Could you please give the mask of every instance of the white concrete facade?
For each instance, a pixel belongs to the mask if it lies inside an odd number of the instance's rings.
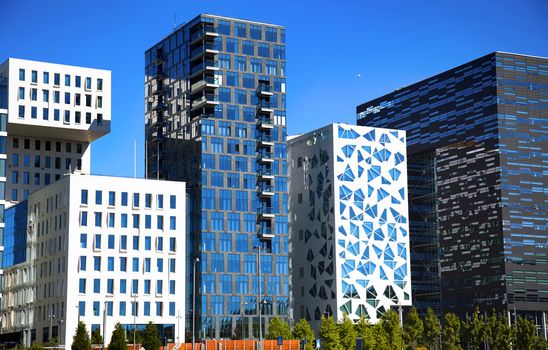
[[[0,76],[8,79],[8,126],[8,155],[6,199],[13,203],[26,199],[30,193],[59,179],[62,175],[77,169],[87,173],[91,172],[90,165],[91,142],[110,132],[111,112],[111,71],[19,59],[9,58],[0,67]]]
[[[372,128],[343,124],[332,124],[319,129],[290,139],[289,144],[290,174],[290,235],[292,242],[292,270],[295,319],[305,318],[309,320],[313,328],[318,329],[321,317],[328,315],[340,320],[347,314],[354,322],[362,316],[375,324],[385,311],[396,305],[411,305],[411,293],[409,259],[406,151],[405,131]]]
[[[176,343],[184,332],[184,322],[180,322],[179,315],[185,315],[185,183],[177,182],[87,175],[76,173],[62,178],[57,182],[30,194],[28,201],[27,261],[12,268],[4,277],[4,290],[6,294],[2,306],[4,332],[22,331],[27,345],[33,340],[46,341],[49,337],[51,317],[52,335],[60,338],[60,344],[70,345],[79,319],[85,323],[89,330],[100,328],[108,345],[115,323],[119,322],[130,330],[133,326],[135,301],[137,312],[134,319],[139,328],[150,321],[163,326],[167,337]]]

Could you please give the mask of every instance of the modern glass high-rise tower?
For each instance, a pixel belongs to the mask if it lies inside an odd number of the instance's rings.
[[[214,337],[258,337],[271,316],[290,317],[287,207],[288,195],[287,189],[285,71],[285,28],[275,25],[210,15],[200,15],[175,30],[145,53],[146,155],[147,177],[183,181],[187,183],[189,198],[189,225],[187,233],[187,286],[187,342],[192,334],[192,316],[195,309],[196,339]],[[196,276],[192,273],[196,264]]]
[[[453,311],[463,315],[477,307],[489,311],[493,308],[528,316],[544,328],[545,337],[548,308],[548,283],[547,176],[548,58],[496,52],[360,105],[357,109],[359,125],[405,129],[408,136],[408,163],[410,210],[411,267],[414,304],[419,307],[442,306],[444,312]]]

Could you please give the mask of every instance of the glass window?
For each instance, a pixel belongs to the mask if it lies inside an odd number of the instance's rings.
[[[242,43],[242,53],[247,55],[251,55],[251,56],[255,55],[255,48],[254,43],[253,41],[243,40]]]
[[[245,38],[247,33],[247,27],[246,23],[242,23],[236,22],[234,24],[235,31],[235,35],[239,37]]]
[[[157,208],[159,209],[163,209],[163,195],[161,194],[160,193],[157,197]]]
[[[86,271],[86,260],[87,262],[86,256],[80,256],[79,263],[79,270],[82,271]]]
[[[67,74],[65,74],[65,86],[70,86],[71,82],[71,76]]]
[[[58,73],[54,73],[54,85],[59,86],[60,84],[60,74]]]
[[[95,197],[95,204],[100,205],[102,204],[102,191],[100,190],[96,190]]]
[[[246,57],[244,56],[234,56],[234,65],[236,70],[245,71],[246,71]]]
[[[128,204],[128,193],[126,192],[122,192],[121,195],[121,205],[123,206],[127,206]]]
[[[270,57],[270,45],[267,43],[258,43],[258,56],[265,57]]]
[[[120,249],[122,250],[126,250],[127,248],[127,236],[125,235],[121,235],[120,238]]]
[[[91,90],[91,79],[90,77],[86,77],[85,82],[85,89],[87,90]]]
[[[267,27],[265,31],[265,39],[266,41],[275,42],[277,41],[277,29],[275,28]]]
[[[224,35],[230,35],[231,31],[230,30],[230,22],[228,21],[222,20],[218,20],[218,33]]]
[[[176,217],[174,216],[170,216],[170,230],[176,230]]]
[[[82,189],[81,192],[81,204],[88,204],[88,190],[84,189]]]
[[[86,279],[84,278],[80,278],[79,281],[79,293],[85,294],[86,292]]]
[[[18,99],[23,100],[24,100],[25,96],[25,88],[23,87],[19,87],[18,92]]]
[[[49,72],[43,72],[43,83],[45,84],[49,84]]]
[[[83,248],[87,248],[87,234],[85,233],[81,233],[80,236],[80,247]]]
[[[139,193],[134,193],[133,196],[133,206],[134,208],[138,208],[139,206]]]
[[[25,81],[25,70],[23,69],[19,69],[19,80],[21,81]]]
[[[102,91],[103,89],[103,79],[99,78],[97,80],[97,89],[98,91]]]
[[[257,25],[250,25],[250,37],[253,39],[258,40],[262,40],[262,27]]]
[[[238,53],[238,39],[232,38],[228,38],[228,36],[225,40],[226,50],[228,52],[234,53]]]
[[[81,76],[77,76],[79,75],[75,76],[75,87],[79,88],[80,86],[81,88]]]
[[[176,196],[174,195],[170,195],[170,209],[176,209]]]
[[[132,214],[133,228],[139,228],[139,214]]]

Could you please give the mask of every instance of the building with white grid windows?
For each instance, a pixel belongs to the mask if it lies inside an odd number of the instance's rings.
[[[91,142],[109,133],[111,116],[111,71],[49,63],[28,60],[9,58],[0,67],[0,76],[7,80],[7,139],[6,200],[15,203],[26,199],[30,193],[59,179],[62,175],[77,169],[89,174],[90,166]]]
[[[179,182],[87,175],[76,173],[63,177],[57,182],[30,194],[28,199],[8,210],[18,210],[14,215],[14,236],[25,236],[14,241],[25,244],[25,261],[14,265],[5,273],[3,291],[5,296],[2,303],[3,333],[15,333],[28,345],[34,340],[43,341],[58,337],[60,345],[70,346],[78,321],[83,321],[89,330],[100,329],[108,345],[115,324],[119,322],[128,331],[133,329],[134,321],[139,331],[150,321],[158,325],[160,338],[173,342],[183,341],[184,325],[179,316],[185,314],[185,183]]]

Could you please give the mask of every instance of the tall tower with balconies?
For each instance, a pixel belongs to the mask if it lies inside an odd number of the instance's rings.
[[[151,178],[186,181],[189,196],[187,242],[187,340],[216,337],[261,338],[271,317],[290,318],[289,252],[287,216],[288,203],[285,86],[285,28],[276,25],[210,15],[200,15],[176,30],[145,52],[145,68],[146,174]],[[194,317],[195,332],[191,331]]]

